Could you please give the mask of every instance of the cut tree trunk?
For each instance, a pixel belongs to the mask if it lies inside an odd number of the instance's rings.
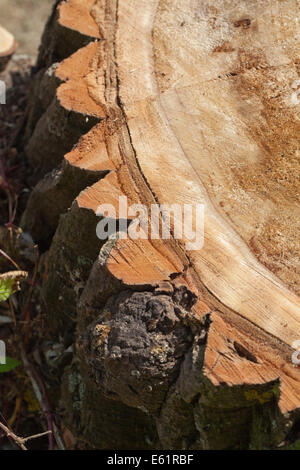
[[[75,346],[72,363],[63,368],[62,404],[65,409],[65,424],[88,445],[95,448],[256,449],[290,446],[299,436],[300,402],[300,369],[292,358],[300,338],[299,287],[299,148],[300,114],[298,102],[300,37],[298,33],[299,5],[296,0],[265,2],[253,1],[201,1],[157,0],[71,0],[58,3],[46,28],[28,109],[24,141],[36,186],[32,192],[24,217],[24,229],[29,230],[44,252],[42,300],[53,335]],[[152,205],[204,204],[204,244],[191,251],[186,234],[176,239],[174,229],[170,238],[98,240],[96,233],[100,204],[113,204],[120,225],[125,216],[118,211],[120,195],[128,197],[128,205],[141,204],[150,211]],[[198,225],[193,211],[194,229]]]
[[[0,25],[0,72],[2,72],[6,67],[10,59],[16,50],[17,46],[17,44],[12,34],[2,27]]]

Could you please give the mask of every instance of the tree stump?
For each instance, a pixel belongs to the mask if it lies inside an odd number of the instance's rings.
[[[12,34],[5,29],[1,26],[0,27],[0,72],[2,72],[5,68],[10,59],[14,53],[17,47],[17,44]]]
[[[65,410],[65,424],[91,448],[254,449],[286,447],[299,439],[300,399],[300,370],[293,358],[300,338],[299,280],[299,145],[300,115],[298,103],[299,73],[299,38],[296,18],[300,11],[295,0],[269,2],[247,1],[206,1],[152,0],[71,0],[57,3],[45,30],[28,107],[24,138],[34,186],[24,217],[24,228],[31,233],[43,252],[43,283],[41,298],[52,332],[67,346],[74,345],[73,362],[62,368],[61,403]],[[115,208],[118,225],[124,227],[125,214],[119,213],[120,196],[151,211],[151,206],[196,204],[204,206],[204,244],[189,250],[189,236],[175,237],[178,220],[173,216],[171,238],[153,237],[138,239],[119,237],[102,242],[96,235],[100,206],[107,203]],[[193,211],[193,229],[199,226]]]

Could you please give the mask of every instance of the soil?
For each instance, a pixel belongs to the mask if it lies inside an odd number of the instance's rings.
[[[21,54],[36,55],[40,41],[40,39],[44,26],[52,7],[54,0],[0,0],[0,23],[14,35],[19,44],[18,53]]]

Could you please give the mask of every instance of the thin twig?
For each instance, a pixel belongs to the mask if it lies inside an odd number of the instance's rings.
[[[22,402],[22,398],[20,396],[16,398],[16,401],[13,413],[9,419],[8,419],[7,423],[9,427],[12,427],[14,425],[14,421],[15,422],[21,407]]]
[[[6,426],[4,424],[0,422],[0,428],[5,432],[6,436],[10,438],[23,450],[28,450],[25,445],[26,442],[32,439],[35,439],[50,434],[52,431],[49,430],[45,432],[23,438],[19,436],[18,436]]]
[[[33,275],[30,286],[27,298],[25,304],[24,309],[21,315],[21,319],[25,319],[25,337],[24,342],[25,348],[27,351],[27,347],[30,339],[30,321],[31,317],[30,312],[30,305],[36,281],[36,279],[38,271],[38,266],[39,254],[37,245],[35,245],[34,248],[35,259],[35,263]]]
[[[31,382],[34,392],[39,403],[41,409],[46,416],[48,428],[51,432],[49,435],[49,450],[54,450],[54,431],[53,420],[48,397],[46,392],[46,388],[41,378],[37,373],[33,366],[29,362],[26,355],[25,351],[22,347],[21,354],[22,360],[26,371],[29,378]],[[43,390],[41,392],[40,386]],[[37,378],[34,376],[38,376]]]
[[[8,204],[8,210],[9,220],[7,224],[6,225],[7,227],[11,227],[13,223],[14,219],[15,213],[13,205],[13,196],[12,191],[13,189],[9,183],[7,179],[6,170],[3,163],[2,155],[0,155],[0,181],[1,179],[0,187],[3,189],[7,196]]]
[[[10,261],[17,269],[17,270],[21,270],[21,269],[17,263],[7,254],[1,249],[0,250],[0,254]]]
[[[11,316],[13,320],[14,324],[15,327],[17,323],[16,321],[16,317],[13,304],[12,299],[10,296],[9,301],[9,305]]]

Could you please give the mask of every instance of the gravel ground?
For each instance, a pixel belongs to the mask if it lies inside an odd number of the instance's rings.
[[[19,44],[19,47],[17,53],[20,54],[36,55],[43,29],[52,7],[54,0],[0,0],[0,24],[14,34]]]

